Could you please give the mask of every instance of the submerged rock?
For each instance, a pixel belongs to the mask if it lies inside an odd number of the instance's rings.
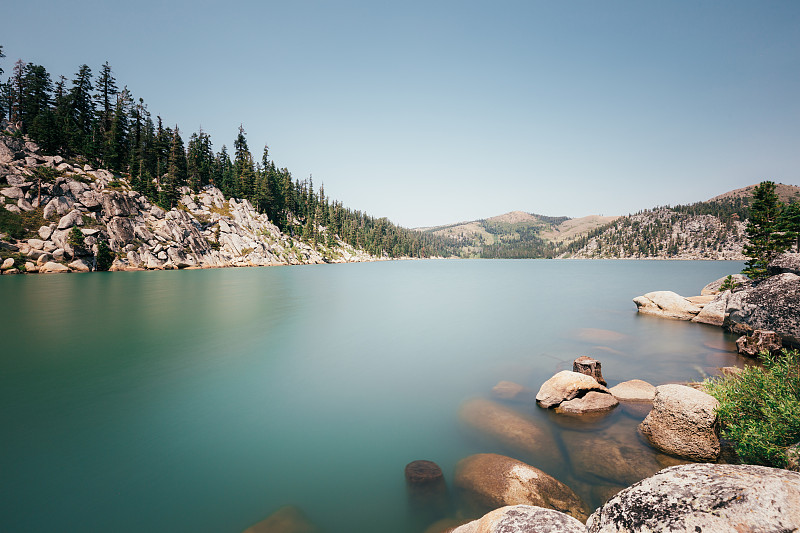
[[[467,401],[460,410],[460,417],[463,422],[488,437],[524,457],[527,462],[540,466],[556,467],[564,461],[558,445],[549,428],[527,416],[510,408],[489,400],[479,398]]]
[[[714,411],[718,405],[717,400],[705,392],[687,386],[670,384],[657,387],[652,410],[639,426],[639,431],[654,447],[668,454],[696,461],[716,461],[720,453],[720,443],[717,433],[717,418]]]
[[[534,506],[522,505],[514,505],[500,508],[488,513],[479,519],[454,529],[451,533],[585,533],[585,527],[581,522],[570,516],[554,510]]]
[[[464,491],[479,504],[491,508],[520,504],[533,505],[558,510],[584,522],[588,516],[588,509],[584,502],[569,487],[544,472],[525,463],[505,456],[494,454],[476,454],[461,460],[456,467],[455,486]]]
[[[620,492],[592,514],[585,527],[589,533],[616,533],[637,531],[702,532],[782,532],[797,531],[800,526],[800,473],[760,466],[744,465],[691,464],[668,468]]]
[[[319,533],[319,529],[309,521],[299,509],[293,506],[284,506],[277,510],[266,519],[251,526],[242,532],[244,533]]]
[[[535,398],[534,392],[526,387],[516,383],[508,381],[500,381],[492,390],[492,396],[498,399],[503,400],[517,402],[533,402]]]
[[[681,462],[658,452],[641,440],[636,431],[637,426],[635,420],[625,418],[611,427],[597,432],[562,432],[562,439],[567,450],[569,460],[575,477],[593,484],[599,484],[627,486],[654,474],[666,466],[672,466]]]

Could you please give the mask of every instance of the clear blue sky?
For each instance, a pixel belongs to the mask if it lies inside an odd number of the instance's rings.
[[[185,138],[201,127],[211,135],[215,150],[231,145],[241,122],[257,160],[266,142],[276,163],[302,179],[313,174],[314,183],[348,206],[412,227],[476,219],[518,210],[556,216],[625,214],[658,205],[694,202],[764,180],[800,184],[800,1],[512,1],[382,2],[284,1],[280,2],[27,0],[22,2],[3,1],[3,66],[7,76],[16,58],[44,65],[53,76],[72,76],[84,62],[95,72],[108,60],[120,85],[125,85],[168,124],[179,124]]]

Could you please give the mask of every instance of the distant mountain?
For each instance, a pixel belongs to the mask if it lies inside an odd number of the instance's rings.
[[[595,215],[573,219],[566,217],[553,217],[517,211],[513,211],[505,214],[485,219],[417,229],[421,231],[448,238],[456,242],[461,248],[461,255],[465,257],[500,258],[530,258],[553,257],[566,245],[602,226],[614,221],[617,217],[603,217]]]
[[[460,248],[463,257],[502,258],[645,258],[676,259],[718,259],[743,260],[742,249],[746,239],[745,228],[752,191],[756,184],[719,195],[707,201],[686,205],[658,207],[627,216],[603,216],[592,215],[580,218],[554,217],[516,211],[485,219],[426,228],[417,230],[452,239]],[[776,191],[782,202],[800,201],[800,186],[777,184]]]

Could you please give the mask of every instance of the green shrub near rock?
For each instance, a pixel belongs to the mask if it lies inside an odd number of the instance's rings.
[[[706,382],[707,391],[721,403],[717,410],[723,436],[733,442],[737,453],[744,463],[787,468],[787,450],[800,440],[800,358],[798,351],[785,349],[775,356],[763,351],[760,356],[763,367],[750,367],[737,374]]]

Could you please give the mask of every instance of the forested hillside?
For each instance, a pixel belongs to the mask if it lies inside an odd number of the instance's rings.
[[[81,65],[70,79],[62,75],[54,79],[43,66],[20,60],[14,63],[8,78],[0,84],[0,122],[10,122],[15,135],[26,136],[38,143],[44,154],[62,156],[67,162],[107,169],[121,177],[151,202],[167,210],[178,206],[182,188],[187,187],[196,194],[209,184],[217,187],[226,198],[246,199],[284,232],[314,244],[337,235],[348,244],[377,256],[406,257],[451,256],[457,248],[448,239],[399,227],[385,218],[376,218],[331,199],[322,186],[315,190],[312,179],[294,179],[290,171],[276,164],[265,145],[258,160],[248,145],[244,127],[240,126],[230,151],[224,143],[215,153],[210,135],[201,129],[188,135],[176,125],[170,125],[159,115],[152,114],[142,98],[137,98],[117,80],[107,61],[95,75],[88,65]]]
[[[686,205],[659,207],[623,217],[595,230],[567,245],[559,257],[592,258],[633,258],[718,259],[743,260],[742,249],[746,242],[745,226],[749,213],[749,205],[754,185],[724,194],[707,201]],[[780,184],[776,186],[778,195],[782,202],[789,204],[800,199],[800,187]]]

